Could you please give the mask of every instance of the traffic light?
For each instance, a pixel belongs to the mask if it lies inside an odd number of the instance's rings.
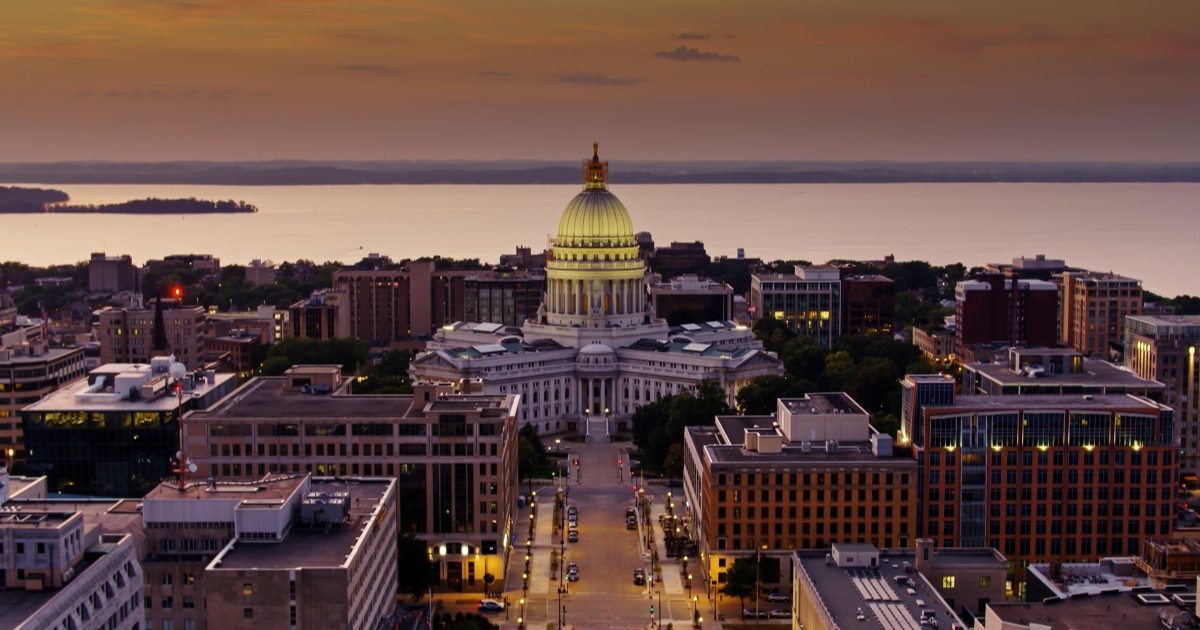
[[[623,462],[621,457],[618,457],[618,465],[621,465]]]
[[[652,604],[650,607],[650,613],[653,614],[655,610],[655,608]]]
[[[579,466],[579,460],[578,458],[574,458],[573,463],[575,466]]]

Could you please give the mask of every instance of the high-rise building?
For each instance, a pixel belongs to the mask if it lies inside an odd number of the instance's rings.
[[[1021,572],[1025,563],[1037,561],[1074,562],[1109,555],[1138,553],[1143,538],[1169,535],[1175,520],[1174,493],[1178,462],[1172,409],[1154,401],[1130,394],[960,396],[943,399],[939,386],[949,382],[939,377],[908,375],[904,381],[903,426],[911,428],[912,452],[919,465],[918,490],[921,502],[918,532],[943,547],[991,547],[1001,551]]]
[[[64,629],[91,630],[137,630],[145,625],[142,590],[144,578],[139,561],[137,537],[131,533],[108,528],[95,517],[116,507],[113,501],[92,503],[87,501],[66,502],[46,501],[44,495],[10,493],[10,487],[28,480],[11,478],[6,468],[0,464],[0,591],[3,603],[0,607],[0,627],[22,630]],[[137,516],[135,511],[124,520]]]
[[[191,369],[203,368],[204,346],[203,337],[204,309],[199,306],[183,306],[178,299],[162,299],[161,331],[156,331],[157,325],[156,306],[149,308],[106,308],[100,311],[99,320],[95,327],[97,341],[100,345],[102,363],[148,363],[152,357],[171,355]],[[163,348],[156,348],[156,332],[165,343]]]
[[[687,275],[683,275],[664,281],[656,274],[652,274],[648,284],[649,294],[656,318],[662,319],[673,325],[702,321],[728,321],[733,319],[733,290],[730,285],[710,279]]]
[[[967,394],[996,395],[1076,394],[1081,395],[1110,394],[1133,394],[1164,402],[1164,384],[1144,378],[1130,370],[1100,359],[1089,359],[1071,348],[1012,347],[1007,349],[1007,360],[987,363],[966,363],[962,365],[962,391]]]
[[[395,341],[427,337],[444,325],[464,319],[465,310],[465,276],[478,274],[478,271],[438,270],[434,261],[408,262],[400,269],[383,268],[375,269],[341,269],[333,273],[333,288],[347,292],[350,308],[350,335],[376,346],[385,346]]]
[[[879,275],[843,276],[841,290],[841,335],[892,334],[895,316],[895,282],[889,278]]]
[[[464,280],[464,316],[466,321],[498,323],[508,326],[518,326],[535,317],[541,304],[546,284],[544,274],[517,270],[510,268],[497,268],[466,276]]]
[[[502,590],[507,548],[514,535],[517,494],[517,395],[457,393],[451,384],[416,384],[414,396],[349,395],[350,380],[339,377],[338,366],[295,366],[283,377],[256,377],[212,409],[190,413],[184,420],[188,460],[197,467],[196,476],[225,480],[252,480],[274,472],[345,476],[397,477],[397,513],[401,532],[416,535],[434,549],[439,566],[439,584],[451,590],[483,591],[487,573],[498,576],[489,589]]]
[[[293,304],[289,308],[290,336],[294,337],[321,340],[326,340],[351,336],[350,302],[347,289],[319,289],[310,296]]]
[[[1125,317],[1142,313],[1143,301],[1141,281],[1111,273],[1089,272],[1066,272],[1061,275],[1061,285],[1059,296],[1061,324],[1060,340],[1089,357],[1108,358],[1119,351],[1124,335]]]
[[[835,543],[867,543],[886,548],[909,548],[916,538],[917,508],[916,482],[917,464],[908,456],[893,456],[891,437],[871,429],[868,414],[845,393],[824,393],[779,400],[776,413],[768,416],[718,416],[715,426],[685,428],[684,484],[686,517],[694,525],[708,573],[721,585],[736,558],[759,554],[776,559],[794,549],[824,548]]]
[[[314,478],[306,474],[268,476],[246,484],[198,479],[181,487],[178,481],[160,483],[141,501],[147,554],[144,560],[146,615],[150,628],[228,628],[255,625],[300,628],[370,628],[393,608],[397,574],[397,490],[394,478]]]
[[[828,350],[841,334],[842,283],[839,270],[835,267],[809,267],[795,266],[795,274],[751,274],[750,300],[751,314],[755,319],[770,318],[782,321],[793,332],[816,339],[821,348]]]
[[[24,463],[26,449],[22,425],[19,412],[27,406],[37,402],[63,385],[82,376],[85,370],[83,349],[47,348],[44,341],[9,347],[0,347],[0,460],[20,465]]]
[[[270,261],[263,261],[259,259],[253,259],[245,269],[245,276],[247,281],[253,286],[258,286],[275,283],[277,272],[274,263]]]
[[[962,356],[964,347],[980,344],[1054,346],[1057,342],[1056,330],[1058,293],[1055,285],[1048,281],[1007,278],[999,274],[980,274],[973,280],[960,282],[956,287],[956,323],[957,355]]]
[[[21,411],[27,456],[27,470],[32,474],[48,476],[50,491],[67,494],[118,497],[141,496],[169,474],[172,459],[179,450],[179,413],[206,407],[232,392],[237,381],[235,375],[196,371],[177,379],[169,374],[170,359],[154,358],[149,364],[105,364],[89,372],[87,376],[62,386]]]
[[[1142,377],[1163,383],[1165,387],[1163,402],[1174,410],[1182,455],[1181,470],[1193,474],[1200,472],[1200,363],[1195,354],[1200,344],[1200,316],[1186,316],[1128,316],[1125,321],[1124,340],[1124,365]]]
[[[89,262],[89,280],[88,289],[92,292],[99,292],[114,293],[124,291],[135,291],[139,289],[138,283],[140,270],[134,266],[129,255],[115,256],[109,256],[104,253],[92,253]]]
[[[689,275],[700,276],[706,273],[710,260],[703,243],[699,241],[693,242],[672,242],[669,247],[660,247],[654,250],[651,267],[664,278],[669,279],[682,275]]]

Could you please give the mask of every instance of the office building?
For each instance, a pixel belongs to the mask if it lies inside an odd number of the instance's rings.
[[[125,291],[136,291],[140,289],[139,284],[140,269],[133,265],[130,255],[109,256],[104,253],[92,253],[88,264],[88,290],[95,293],[115,293]]]
[[[978,274],[975,279],[961,282],[956,285],[955,297],[957,353],[961,356],[965,347],[980,344],[1054,346],[1058,342],[1056,332],[1058,288],[1049,281],[1007,278],[999,274]]]
[[[84,352],[82,348],[65,349],[47,348],[44,342],[36,342],[7,347],[0,346],[0,454],[5,462],[22,466],[24,462],[26,449],[20,411],[28,405],[35,403],[65,384],[82,376],[85,370]]]
[[[99,320],[94,329],[101,352],[102,363],[148,363],[152,357],[171,355],[191,369],[203,368],[204,345],[203,338],[204,310],[201,306],[184,306],[178,299],[161,299],[161,307],[156,305],[150,308],[115,308],[107,307],[100,311]],[[157,313],[161,309],[161,319]]]
[[[477,273],[464,277],[464,316],[466,321],[499,323],[508,326],[521,326],[527,320],[535,318],[546,286],[544,273],[522,271],[509,268],[498,267],[490,271]]]
[[[50,491],[68,494],[116,497],[142,496],[170,473],[172,459],[179,448],[179,413],[205,408],[233,391],[237,381],[235,375],[196,370],[177,380],[169,374],[170,358],[154,358],[150,364],[105,364],[89,372],[86,376],[66,384],[21,411],[29,474],[48,476]]]
[[[1163,402],[1175,411],[1176,423],[1183,459],[1180,470],[1192,474],[1200,473],[1200,364],[1196,357],[1196,349],[1200,344],[1200,316],[1143,316],[1126,317],[1124,336],[1124,365],[1142,377],[1163,383],[1165,387]]]
[[[918,533],[943,547],[993,547],[1013,561],[1019,579],[1027,562],[1077,562],[1109,555],[1137,553],[1144,538],[1169,535],[1176,515],[1173,503],[1178,463],[1172,410],[1157,402],[1130,394],[954,396],[952,379],[929,375],[908,375],[902,383],[902,443],[911,440],[913,454],[920,466],[917,489],[921,498]]]
[[[1060,340],[1089,357],[1108,358],[1114,354],[1119,357],[1124,335],[1125,318],[1142,314],[1142,290],[1141,281],[1111,273],[1089,272],[1064,272],[1061,276],[1061,286],[1059,296],[1061,320]]]
[[[143,579],[135,536],[129,533],[107,530],[93,516],[97,511],[106,512],[113,506],[111,501],[95,506],[86,501],[74,504],[47,501],[42,497],[17,498],[30,493],[9,493],[14,485],[20,489],[28,479],[13,479],[4,467],[0,466],[0,616],[0,627],[27,630],[70,628],[82,630],[134,630],[144,627]]]
[[[844,276],[841,281],[841,335],[892,334],[895,315],[895,282],[889,278],[879,275]]]
[[[641,404],[693,389],[706,379],[716,383],[732,406],[737,390],[756,376],[784,372],[778,358],[764,351],[751,330],[724,320],[670,326],[649,311],[645,291],[646,265],[641,259],[629,212],[607,186],[608,165],[595,154],[583,163],[585,188],[563,210],[546,271],[546,295],[535,319],[516,327],[494,322],[447,321],[426,344],[427,351],[415,357],[409,371],[415,381],[481,380],[483,392],[522,395],[520,424],[531,424],[541,433],[599,431],[602,435],[629,430],[630,417]]]
[[[241,311],[218,311],[211,306],[205,317],[204,337],[221,337],[234,335],[234,331],[240,331],[241,336],[251,335],[257,336],[262,345],[269,346],[280,341],[290,334],[290,310],[281,310],[269,305],[261,305],[253,310]]]
[[[953,331],[945,329],[927,330],[913,326],[912,331],[912,341],[921,351],[923,356],[936,364],[949,364],[956,359],[956,350],[957,340]]]
[[[245,268],[245,279],[253,286],[260,286],[274,283],[276,278],[277,272],[274,263],[270,261],[263,261],[259,259],[254,259]]]
[[[751,313],[756,319],[771,318],[782,321],[793,332],[816,339],[822,349],[828,350],[841,333],[841,307],[842,303],[840,271],[835,267],[809,267],[795,266],[795,274],[752,274],[750,296]]]
[[[483,591],[487,572],[499,576],[490,589],[502,589],[506,547],[513,538],[517,488],[517,395],[460,394],[449,384],[416,384],[414,396],[350,395],[351,380],[338,377],[338,366],[295,366],[283,377],[257,377],[215,407],[190,413],[185,420],[188,460],[197,466],[196,476],[227,480],[253,480],[272,473],[311,473],[316,475],[396,477],[398,481],[396,510],[401,532],[413,534],[427,542],[439,564],[439,585],[449,591]]]
[[[985,268],[987,273],[997,273],[1009,278],[1034,279],[1048,281],[1053,280],[1054,276],[1068,271],[1077,272],[1084,270],[1067,266],[1063,259],[1049,259],[1043,254],[1039,254],[1032,257],[1019,257],[1012,259],[1012,263],[988,263]]]
[[[962,366],[962,392],[970,394],[984,395],[1091,394],[1133,394],[1164,402],[1164,384],[1143,378],[1130,370],[1100,359],[1089,359],[1071,348],[1011,347],[1006,351],[1006,361],[990,363],[967,363]]]
[[[667,247],[660,247],[655,249],[650,263],[651,268],[668,280],[682,275],[703,276],[706,272],[710,259],[701,241],[693,242],[673,242]]]
[[[348,293],[345,289],[319,289],[310,296],[289,306],[290,337],[326,340],[351,336],[350,303]]]
[[[153,628],[248,628],[282,626],[297,628],[370,628],[393,608],[397,576],[396,552],[397,490],[394,478],[316,478],[300,474],[269,476],[249,482],[220,482],[197,479],[181,487],[178,481],[160,483],[142,502],[147,554],[143,562],[146,579],[146,617]]]
[[[951,605],[941,597],[928,578],[912,568],[915,560],[913,551],[881,550],[870,544],[853,543],[849,544],[835,544],[826,549],[797,551],[792,554],[793,589],[792,627],[808,630],[832,630],[861,627],[892,629],[906,629],[930,626],[936,619],[936,627],[955,628],[965,627]]]
[[[729,321],[733,319],[733,288],[728,284],[692,275],[681,275],[664,282],[658,274],[651,274],[648,285],[649,295],[655,318],[664,320],[670,325],[674,326],[692,322],[707,321]]]
[[[845,393],[826,393],[779,400],[776,413],[769,416],[719,416],[714,426],[689,426],[684,433],[684,519],[697,536],[702,558],[717,584],[724,583],[727,571],[736,558],[759,554],[779,561],[795,549],[825,548],[834,543],[868,543],[883,548],[909,548],[917,535],[916,463],[909,457],[893,455],[891,437],[871,429],[868,414]]]
[[[333,273],[333,288],[346,293],[349,301],[350,335],[376,346],[386,346],[397,341],[431,336],[438,327],[465,318],[465,276],[478,274],[478,271],[438,270],[434,261],[407,262],[402,268],[381,267],[368,269],[341,269]]]

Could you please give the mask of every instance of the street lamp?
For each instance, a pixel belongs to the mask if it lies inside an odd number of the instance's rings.
[[[756,625],[760,623],[761,613],[760,601],[761,585],[761,551],[767,548],[764,542],[756,552],[757,556],[756,567],[756,580],[755,603],[755,623]]]
[[[691,596],[693,626],[699,626],[699,618],[697,606],[698,604],[698,596]]]
[[[555,442],[556,452],[561,452],[561,439],[557,438],[556,437]]]
[[[521,608],[521,613],[518,619],[518,626],[519,630],[524,628],[525,603],[525,599],[521,598],[519,601]]]
[[[658,603],[658,618],[656,627],[661,628],[661,622],[662,610],[661,601],[662,591],[660,590],[656,592]]]

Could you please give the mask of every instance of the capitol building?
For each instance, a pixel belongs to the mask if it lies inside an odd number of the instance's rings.
[[[521,395],[520,424],[531,424],[541,433],[582,433],[628,431],[630,418],[639,405],[696,388],[704,379],[717,383],[732,407],[738,390],[756,376],[783,374],[783,366],[775,355],[765,351],[750,329],[724,320],[672,326],[654,317],[646,298],[646,267],[639,255],[629,211],[607,187],[608,164],[599,160],[596,144],[592,158],[583,162],[584,188],[563,210],[546,265],[546,291],[536,317],[519,327],[490,323],[457,322],[442,328],[413,361],[409,371],[415,382],[471,379],[482,384],[483,392]]]

